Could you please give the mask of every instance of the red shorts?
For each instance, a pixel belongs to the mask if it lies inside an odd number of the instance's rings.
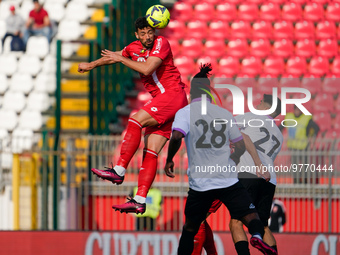
[[[184,107],[188,104],[186,93],[183,89],[172,90],[158,95],[149,101],[144,105],[142,109],[149,113],[160,125],[150,127],[146,127],[145,131],[145,135],[152,134],[158,134],[163,136],[169,139],[171,135],[171,131],[172,125],[176,112],[180,109]]]
[[[209,210],[209,213],[215,213],[219,208],[222,204],[223,203],[219,200],[217,199],[215,200],[214,200]]]

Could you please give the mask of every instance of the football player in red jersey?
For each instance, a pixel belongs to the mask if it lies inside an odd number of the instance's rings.
[[[187,104],[187,98],[184,89],[185,85],[181,80],[181,76],[178,70],[174,65],[172,52],[168,41],[164,36],[155,36],[155,29],[150,26],[145,17],[141,17],[136,20],[135,25],[136,30],[135,35],[137,40],[131,43],[122,50],[115,52],[107,50],[102,50],[102,57],[95,61],[88,63],[80,63],[78,67],[78,72],[83,73],[91,70],[97,67],[110,64],[121,63],[130,68],[140,73],[141,79],[147,91],[152,95],[153,99],[148,102],[135,114],[129,119],[126,134],[122,142],[121,150],[119,160],[115,166],[106,170],[91,169],[94,174],[113,183],[120,184],[123,182],[126,169],[131,159],[139,146],[141,138],[142,130],[145,126],[145,147],[143,153],[143,160],[138,179],[138,190],[134,198],[132,198],[126,203],[122,205],[113,205],[113,209],[123,212],[141,213],[145,213],[145,200],[149,189],[155,177],[157,168],[157,158],[159,153],[171,135],[171,127],[176,112]]]

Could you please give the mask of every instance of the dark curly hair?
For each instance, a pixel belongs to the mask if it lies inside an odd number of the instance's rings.
[[[210,81],[208,77],[211,75],[209,71],[212,71],[212,67],[210,63],[206,64],[201,64],[200,68],[200,72],[197,73],[193,78],[191,82],[190,92],[191,98],[192,99],[201,97],[202,94],[207,94],[207,98],[211,98],[209,94],[206,91],[210,92]]]
[[[138,31],[138,29],[143,29],[147,27],[151,27],[152,28],[149,24],[146,19],[146,17],[139,17],[135,22],[135,29],[137,33]]]

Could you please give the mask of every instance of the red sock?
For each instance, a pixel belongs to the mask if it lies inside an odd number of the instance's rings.
[[[128,123],[127,130],[122,143],[121,148],[120,156],[118,160],[117,165],[124,167],[126,169],[131,159],[135,153],[139,146],[141,140],[141,136],[142,126],[139,122],[131,118],[130,118]]]
[[[205,221],[205,232],[206,236],[204,246],[203,246],[207,253],[207,255],[217,255],[217,253],[214,241],[213,233],[209,224]]]
[[[205,229],[205,225],[206,224],[202,223],[197,233],[194,238],[194,248],[192,253],[190,254],[193,255],[201,255],[204,243],[205,243],[206,236]]]
[[[138,178],[138,192],[135,194],[145,198],[155,178],[156,173],[157,169],[158,154],[155,152],[151,150],[147,149],[145,153],[145,155]]]

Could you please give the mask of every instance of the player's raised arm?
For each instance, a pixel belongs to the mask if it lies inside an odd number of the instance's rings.
[[[140,62],[134,61],[130,59],[111,51],[104,50],[101,54],[106,61],[112,63],[121,63],[130,68],[144,75],[149,75],[153,73],[161,64],[162,63],[162,59],[158,57],[155,57],[151,56],[144,62]]]
[[[80,73],[84,73],[90,71],[95,68],[98,67],[105,65],[113,64],[114,62],[107,58],[103,57],[99,59],[91,62],[89,63],[83,62],[78,65],[78,72]],[[117,51],[115,52],[107,50],[103,50],[102,52],[109,52],[117,55],[122,56],[122,49],[121,51]]]

